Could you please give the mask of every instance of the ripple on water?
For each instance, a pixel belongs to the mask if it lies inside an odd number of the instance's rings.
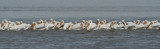
[[[1,49],[8,48],[31,48],[32,49],[36,48],[41,49],[45,48],[64,49],[62,48],[69,49],[73,49],[71,48],[79,49],[83,49],[96,48],[101,49],[110,48],[127,49],[132,48],[136,49],[141,48],[141,49],[152,48],[160,48],[159,44],[160,44],[159,40],[160,36],[159,36],[160,34],[158,30],[139,30],[129,31],[121,30],[117,30],[113,32],[99,31],[93,31],[89,32],[83,31],[70,31],[54,30],[51,30],[47,31],[1,31],[0,36],[0,47]]]

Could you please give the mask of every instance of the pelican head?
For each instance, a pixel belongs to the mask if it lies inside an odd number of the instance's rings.
[[[115,22],[113,21],[111,22],[109,27],[112,27],[113,26]]]
[[[145,20],[143,21],[143,25],[147,24],[147,22],[149,21]]]
[[[2,22],[1,25],[2,28],[4,26],[4,22]]]
[[[43,23],[43,20],[41,19],[38,21],[41,23]]]
[[[7,23],[7,19],[4,19],[4,23]]]
[[[39,21],[36,23],[41,24],[41,22]]]
[[[21,24],[17,21],[16,20],[16,25],[17,25]]]
[[[101,25],[102,25],[106,22],[103,21],[101,21]]]
[[[35,29],[36,22],[32,22],[32,23],[30,27],[32,30],[36,30]]]
[[[87,31],[90,24],[89,20],[88,22],[86,22],[85,30]]]
[[[75,21],[74,24],[77,24],[77,21]]]
[[[52,23],[53,19],[51,19],[50,18],[49,23]]]
[[[139,24],[140,22],[140,20],[138,20],[134,23]]]
[[[55,20],[51,23],[55,24],[57,22]]]
[[[84,23],[82,21],[80,25],[83,30],[84,28]]]
[[[97,25],[100,24],[100,20],[98,18],[96,23]]]
[[[107,22],[104,18],[104,21],[103,19],[104,23],[108,23]]]
[[[64,22],[64,19],[63,21],[62,19],[60,24],[61,26]]]
[[[128,25],[128,22],[125,24]]]
[[[21,22],[20,20],[20,24],[23,24],[22,20]]]

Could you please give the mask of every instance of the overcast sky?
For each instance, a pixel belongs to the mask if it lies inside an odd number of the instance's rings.
[[[1,8],[3,6],[29,6],[33,7],[38,6],[38,7],[41,6],[50,6],[48,7],[57,6],[160,6],[160,0],[0,0],[0,4]]]

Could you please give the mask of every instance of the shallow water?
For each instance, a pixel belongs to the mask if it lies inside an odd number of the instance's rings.
[[[0,49],[33,49],[116,49],[114,48],[119,49],[159,49],[160,47],[159,43],[160,44],[159,40],[160,36],[159,36],[160,34],[158,30],[138,30],[134,31],[117,30],[113,32],[97,31],[85,32],[87,31],[67,31],[57,30],[53,30],[51,31],[17,31],[1,31],[0,36]]]

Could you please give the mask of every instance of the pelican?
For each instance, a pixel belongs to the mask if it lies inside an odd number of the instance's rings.
[[[80,30],[84,29],[84,22],[82,21],[81,23],[77,23],[75,20],[75,23],[72,25],[71,30]]]
[[[133,22],[126,22],[125,27],[124,25],[125,29],[126,30],[135,30],[136,28],[136,24]]]
[[[36,27],[36,22],[32,22],[31,26],[29,27],[33,30],[36,30],[35,25]]]
[[[46,23],[46,27],[49,28],[53,28],[55,25],[55,20],[54,22],[52,18],[51,20],[50,18],[49,23]]]
[[[87,21],[85,28],[86,31],[94,30],[98,30],[96,28],[97,25],[96,24],[91,21],[93,20],[88,20],[90,21]]]
[[[156,29],[160,30],[160,23],[156,22],[152,22],[154,21],[150,22],[150,23],[151,24],[147,25],[147,29]]]
[[[120,22],[117,23],[119,24],[115,24],[114,27],[116,29],[125,29],[124,26],[125,26],[124,22],[120,21]]]
[[[71,30],[73,23],[71,22],[67,23],[64,23],[63,27],[62,25],[63,30]]]
[[[55,25],[53,29],[64,29],[62,28],[64,25],[64,21],[62,19],[61,22],[55,22]]]
[[[44,19],[43,26],[40,30],[48,30],[49,28],[47,24],[47,21],[45,20]]]
[[[100,23],[100,20],[98,18],[96,24],[97,25],[101,24]]]
[[[24,23],[21,21],[20,20],[20,25],[19,26],[24,30],[30,29],[28,28],[32,25]]]

